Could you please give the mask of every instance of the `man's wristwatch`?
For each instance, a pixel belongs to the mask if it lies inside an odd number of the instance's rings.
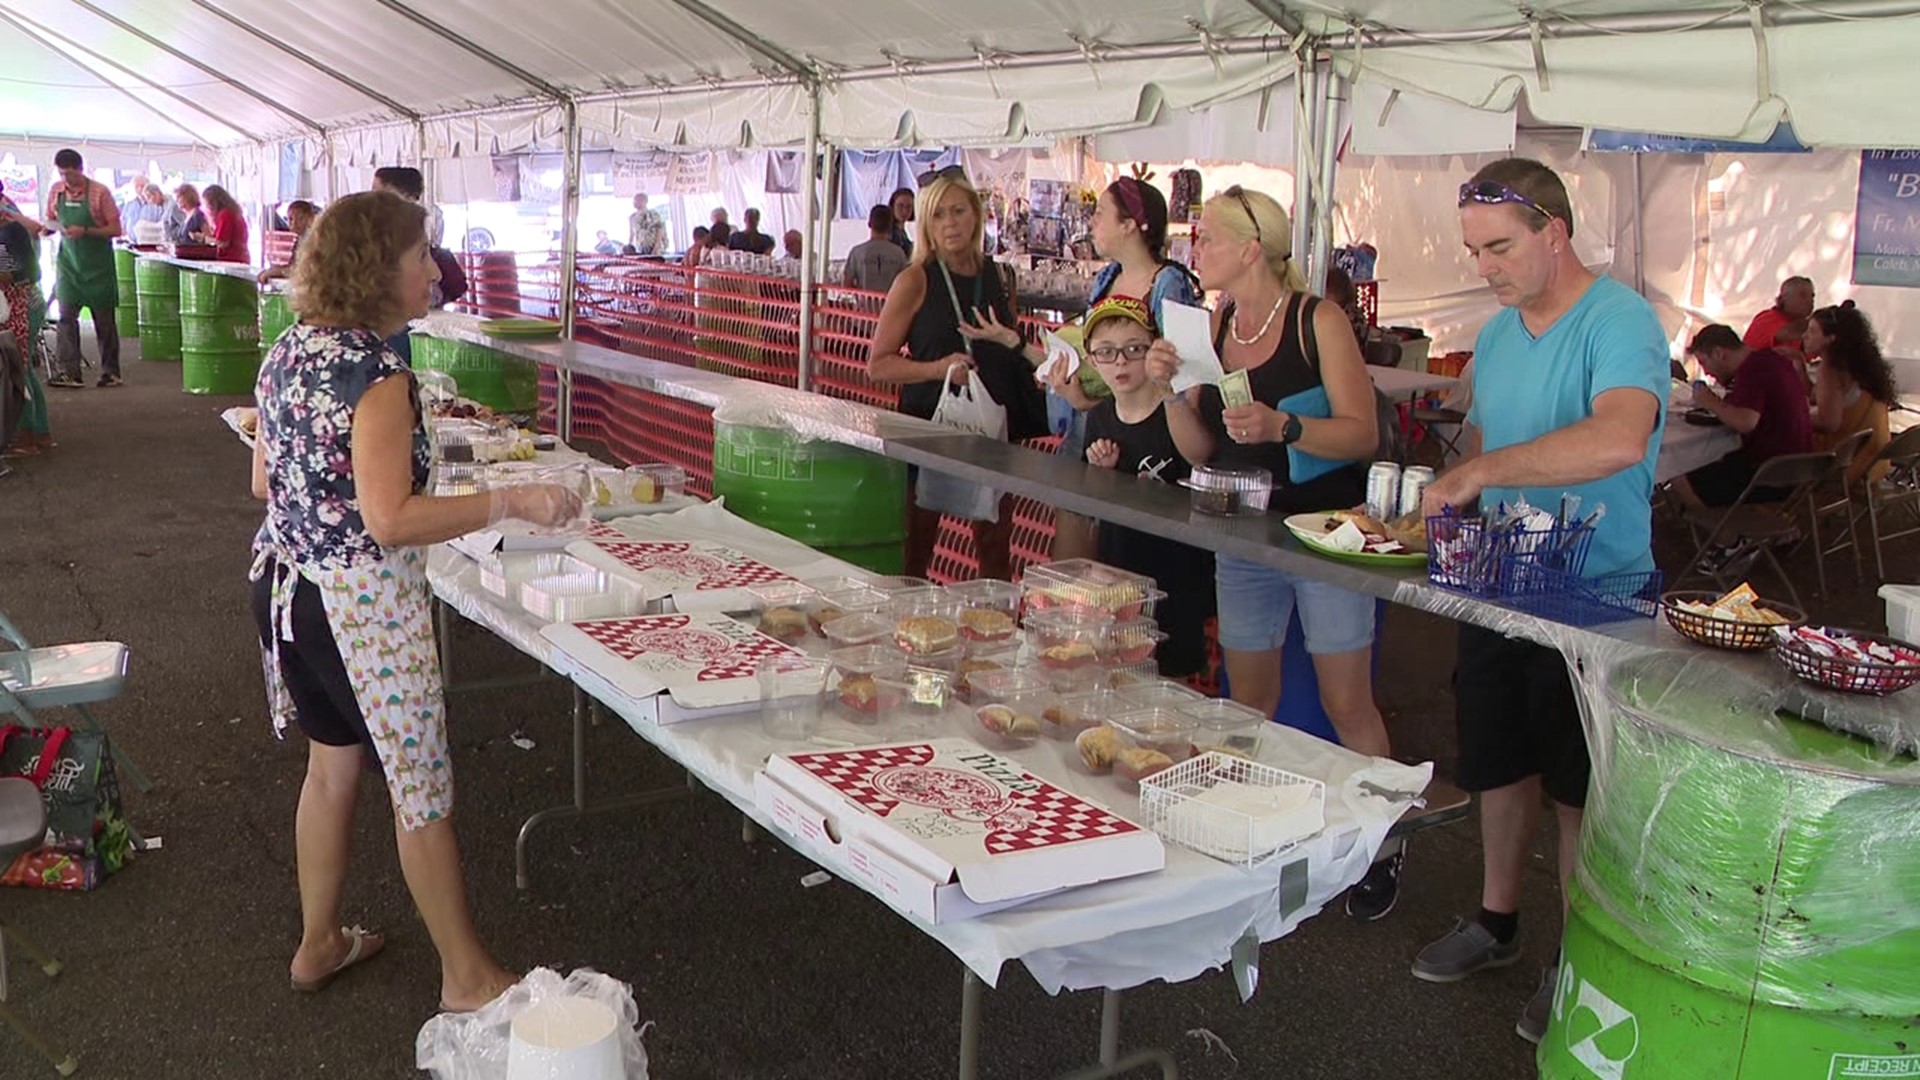
[[[1284,445],[1291,445],[1299,440],[1303,434],[1303,424],[1297,415],[1288,412],[1282,428],[1280,443]]]

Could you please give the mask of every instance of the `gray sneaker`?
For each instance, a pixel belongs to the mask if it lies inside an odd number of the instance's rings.
[[[1543,968],[1540,984],[1524,1009],[1515,1029],[1520,1037],[1535,1045],[1540,1044],[1549,1025],[1554,995],[1558,977],[1558,965]]]
[[[1517,940],[1502,945],[1480,922],[1456,919],[1454,928],[1441,938],[1423,949],[1412,965],[1412,974],[1421,980],[1438,983],[1457,982],[1483,969],[1509,966],[1521,958]]]

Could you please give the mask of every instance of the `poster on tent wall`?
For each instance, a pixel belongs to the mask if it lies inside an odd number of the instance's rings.
[[[1852,281],[1856,284],[1920,288],[1920,150],[1862,150],[1857,200]]]
[[[0,164],[0,188],[20,206],[38,206],[40,193],[37,174],[37,166],[30,164]]]
[[[667,191],[672,155],[662,151],[637,153],[614,153],[612,160],[614,195],[629,199],[638,193],[658,194]]]
[[[690,195],[714,192],[717,188],[714,167],[714,155],[710,152],[673,154],[665,186],[669,194]]]

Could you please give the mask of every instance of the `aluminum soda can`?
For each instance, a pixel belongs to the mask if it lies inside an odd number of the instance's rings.
[[[1398,484],[1397,503],[1397,516],[1420,512],[1424,491],[1434,481],[1436,474],[1432,468],[1423,466],[1409,466],[1404,470]]]
[[[1366,505],[1369,515],[1383,522],[1395,516],[1402,479],[1402,468],[1396,463],[1388,461],[1374,462],[1368,470],[1366,485]]]

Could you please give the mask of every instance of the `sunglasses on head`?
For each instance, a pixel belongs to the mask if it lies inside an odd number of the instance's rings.
[[[917,178],[918,184],[923,187],[928,185],[939,179],[956,179],[963,180],[967,179],[964,167],[958,164],[954,164],[935,170],[930,170],[921,174]]]
[[[1245,190],[1238,184],[1230,186],[1222,193],[1237,200],[1242,207],[1254,229],[1256,242],[1265,247],[1259,221]]]
[[[1550,220],[1556,216],[1545,209],[1532,199],[1507,184],[1492,180],[1468,181],[1460,186],[1457,206],[1464,206],[1470,202],[1486,205],[1513,204],[1529,209]]]

